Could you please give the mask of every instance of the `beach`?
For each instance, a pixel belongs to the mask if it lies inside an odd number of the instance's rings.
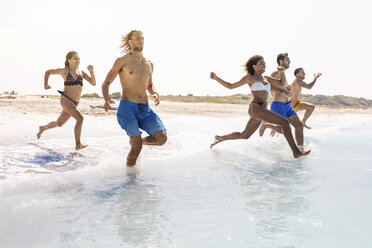
[[[29,118],[49,115],[52,119],[58,117],[57,115],[61,113],[62,109],[59,102],[59,97],[35,96],[16,96],[13,98],[0,97],[0,123],[5,124],[9,119],[13,120],[17,119],[21,120],[26,117]],[[152,99],[149,102],[151,108],[160,116],[164,118],[175,118],[181,116],[204,116],[226,118],[248,116],[248,105],[242,104],[229,104],[207,103],[179,102],[161,101],[160,105],[154,107]],[[78,108],[84,116],[104,117],[116,115],[116,110],[111,110],[107,112],[102,109],[104,100],[100,98],[81,98]],[[321,107],[317,107],[313,114],[344,114],[348,113],[353,114],[372,114],[372,108],[366,109],[334,109]],[[118,106],[120,100],[115,100],[114,108]]]
[[[114,111],[105,112],[102,108],[103,100],[82,98],[79,107],[84,117],[82,140],[89,147],[75,152],[73,128],[76,122],[71,119],[63,127],[47,130],[38,141],[36,137],[39,125],[56,120],[61,110],[58,97],[18,96],[14,99],[0,98],[0,239],[4,247],[31,247],[36,248],[67,247],[217,247],[371,247],[372,239],[369,234],[372,227],[370,207],[372,203],[372,162],[370,154],[372,135],[372,117],[370,109],[331,109],[317,108],[307,123],[313,128],[304,130],[305,148],[313,150],[309,156],[294,159],[282,134],[271,138],[268,131],[262,138],[257,132],[248,139],[222,142],[212,149],[208,148],[215,135],[244,130],[248,117],[248,105],[170,102],[162,101],[159,106],[150,105],[161,118],[167,130],[168,140],[164,146],[158,147],[144,146],[136,166],[130,169],[125,166],[125,159],[130,147],[128,137],[118,124]]]

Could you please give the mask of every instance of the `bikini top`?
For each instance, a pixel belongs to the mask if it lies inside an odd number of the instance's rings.
[[[69,72],[66,77],[66,81],[64,83],[65,86],[72,86],[79,85],[83,86],[83,77],[80,75],[79,74],[76,80],[75,80],[71,74],[70,72]]]
[[[252,84],[251,89],[251,91],[260,91],[264,90],[268,92],[270,92],[271,87],[270,83],[264,84],[261,82],[254,82],[256,83]]]

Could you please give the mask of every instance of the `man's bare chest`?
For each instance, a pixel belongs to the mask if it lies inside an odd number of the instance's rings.
[[[148,63],[138,62],[140,61],[135,61],[131,63],[129,63],[122,68],[123,72],[128,76],[143,77],[150,77],[152,73],[152,71],[150,66]]]

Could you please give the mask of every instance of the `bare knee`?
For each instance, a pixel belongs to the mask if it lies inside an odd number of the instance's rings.
[[[62,127],[65,123],[64,121],[57,121],[57,125],[58,127]]]
[[[81,115],[79,115],[76,119],[77,123],[83,123],[84,119],[85,118]]]
[[[156,139],[157,145],[159,145],[160,146],[165,144],[167,140],[167,134],[163,132],[156,132],[154,136]]]

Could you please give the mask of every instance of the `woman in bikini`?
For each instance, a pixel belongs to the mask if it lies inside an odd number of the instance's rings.
[[[81,132],[83,121],[83,116],[77,108],[80,98],[82,90],[83,82],[83,78],[95,87],[96,81],[93,70],[93,66],[89,65],[87,68],[90,74],[90,76],[83,71],[79,72],[78,67],[80,63],[80,59],[78,53],[74,51],[71,51],[66,55],[65,68],[51,69],[45,72],[44,81],[44,88],[47,90],[51,88],[48,84],[48,79],[51,74],[58,74],[62,76],[64,80],[64,91],[57,91],[61,94],[60,103],[63,109],[62,112],[56,121],[53,121],[43,126],[39,126],[39,131],[37,134],[37,138],[39,139],[42,133],[47,130],[52,128],[59,127],[63,126],[71,116],[76,120],[76,122],[74,130],[76,146],[76,150],[83,149],[88,145],[83,145],[80,140]]]
[[[275,86],[272,84],[279,80],[267,76],[263,77],[266,67],[263,57],[259,55],[255,55],[248,60],[245,66],[247,73],[241,80],[235,83],[229,83],[217,77],[215,73],[211,72],[210,77],[215,80],[223,86],[229,89],[233,89],[241,86],[247,83],[251,89],[253,100],[250,105],[248,111],[250,118],[243,132],[235,132],[222,136],[215,135],[215,141],[211,144],[210,148],[219,143],[226,140],[243,139],[248,139],[259,127],[262,121],[272,123],[278,125],[282,128],[285,137],[292,151],[295,158],[309,154],[312,150],[302,151],[297,147],[290,129],[290,126],[288,120],[273,112],[267,109],[267,101],[270,90],[282,91],[289,95],[290,93]],[[282,71],[284,72],[284,67]]]

